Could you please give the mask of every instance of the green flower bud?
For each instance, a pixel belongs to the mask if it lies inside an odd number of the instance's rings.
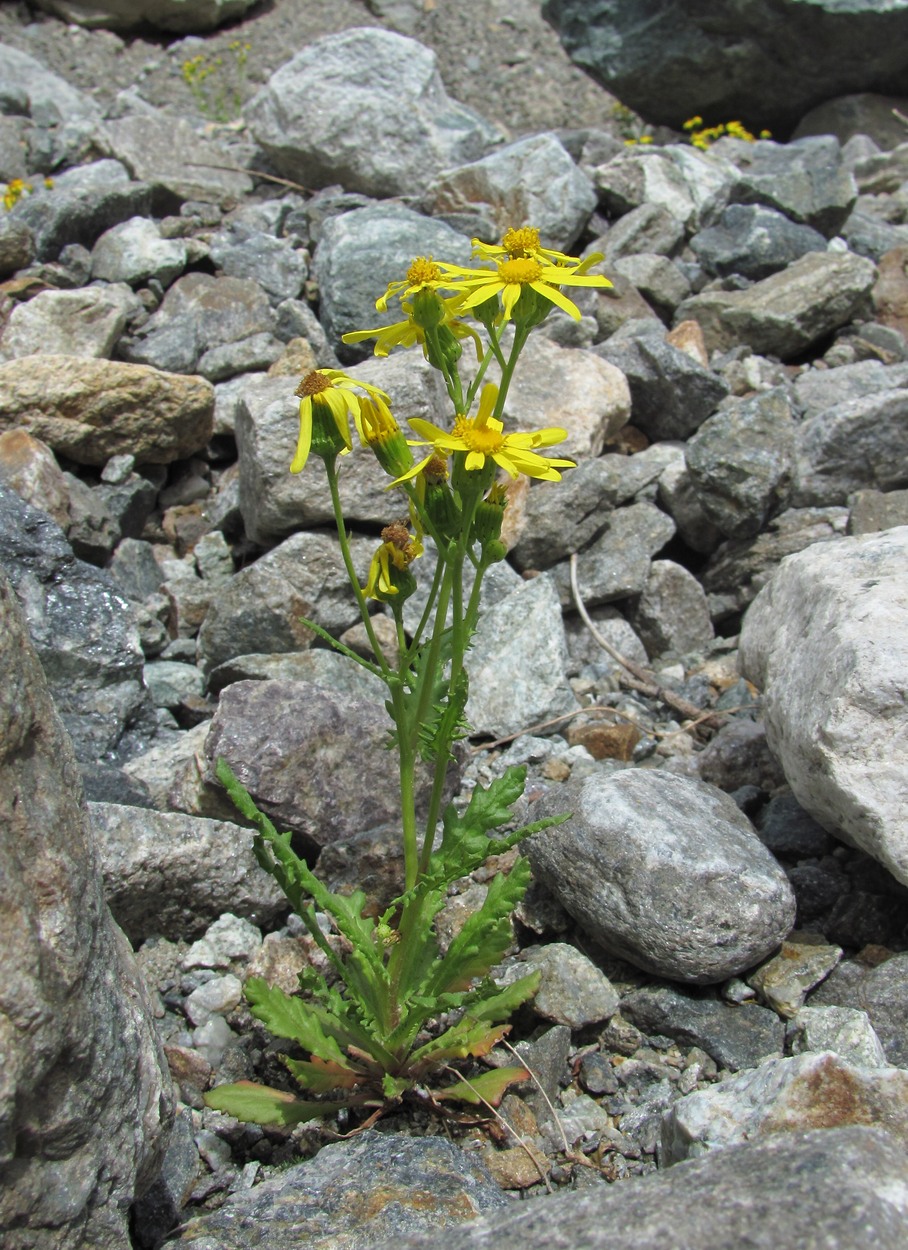
[[[411,319],[417,325],[426,330],[440,326],[445,322],[446,310],[442,299],[431,287],[424,287],[412,297],[412,308]]]
[[[497,483],[494,483],[487,497],[478,504],[474,515],[472,539],[482,545],[484,555],[488,544],[499,540],[505,510],[508,501],[506,490]]]
[[[339,453],[348,449],[348,444],[339,428],[337,420],[330,408],[316,399],[312,406],[312,427],[311,452],[326,461],[334,461]]]

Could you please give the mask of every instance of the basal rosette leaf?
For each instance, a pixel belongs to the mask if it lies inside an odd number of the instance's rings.
[[[294,1078],[303,1088],[314,1094],[328,1093],[334,1090],[354,1088],[368,1079],[367,1074],[341,1064],[325,1062],[314,1058],[310,1061],[296,1060],[283,1056],[283,1063]]]
[[[440,1090],[433,1090],[433,1097],[438,1101],[451,1100],[464,1102],[472,1105],[489,1104],[494,1107],[498,1106],[506,1090],[513,1084],[530,1079],[530,1073],[525,1067],[511,1067],[493,1069],[478,1076],[469,1078]]]
[[[224,1112],[240,1120],[265,1125],[277,1125],[291,1127],[302,1122],[332,1114],[349,1104],[345,1102],[322,1102],[297,1100],[292,1094],[248,1081],[242,1081],[232,1084],[219,1086],[204,1095],[205,1104],[212,1109]]]
[[[264,1024],[273,1035],[295,1041],[306,1051],[324,1061],[345,1066],[345,1057],[336,1037],[347,1033],[343,1020],[331,1020],[333,1035],[326,1033],[319,1018],[327,1014],[325,1008],[315,1009],[298,997],[291,996],[277,987],[272,987],[262,978],[251,977],[245,983],[244,992],[254,1016]]]
[[[515,1010],[536,993],[541,975],[537,971],[501,989],[493,988],[493,983],[489,983],[491,992],[481,1000],[471,1003],[462,1019],[413,1053],[410,1060],[411,1065],[435,1064],[443,1059],[473,1055],[477,1057],[489,1051],[488,1039],[495,1033],[491,1046],[510,1029],[506,1023],[495,1029],[489,1029],[490,1024],[508,1020]]]

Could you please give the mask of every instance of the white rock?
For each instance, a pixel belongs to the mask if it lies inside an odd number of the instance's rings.
[[[192,1024],[197,1027],[205,1025],[213,1016],[222,1015],[237,1005],[242,997],[242,985],[238,978],[229,973],[222,976],[217,976],[199,986],[187,998],[184,1005],[187,1016]]]
[[[866,1012],[854,1008],[833,1006],[802,1007],[793,1018],[793,1025],[797,1031],[792,1042],[792,1050],[795,1054],[828,1050],[832,1051],[850,1063],[869,1068],[889,1066],[885,1052]]]

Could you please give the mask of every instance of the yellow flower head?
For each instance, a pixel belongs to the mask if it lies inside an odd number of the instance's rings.
[[[454,267],[444,262],[437,262],[430,257],[417,257],[410,263],[405,279],[393,281],[388,284],[385,294],[377,299],[375,305],[377,310],[385,312],[390,298],[397,297],[402,300],[407,299],[419,291],[427,288],[431,290],[451,284],[445,280]]]
[[[430,454],[397,480],[402,481],[412,478],[436,456],[446,457],[453,453],[464,454],[463,468],[468,472],[485,470],[488,458],[515,480],[520,474],[539,479],[556,481],[561,479],[560,468],[574,467],[574,461],[552,458],[541,454],[535,449],[551,446],[564,440],[568,432],[562,428],[552,427],[532,432],[503,433],[503,423],[492,415],[498,396],[498,387],[487,383],[483,389],[477,416],[457,415],[452,431],[446,431],[428,421],[411,417],[409,424],[422,439],[412,444],[432,447]]]
[[[415,588],[415,582],[409,570],[410,563],[423,554],[423,544],[410,533],[406,522],[395,522],[381,530],[382,542],[372,558],[366,585],[363,589],[365,596],[385,602],[397,600],[398,596],[407,597]]]
[[[511,257],[496,261],[496,269],[483,268],[472,270],[450,265],[452,281],[444,282],[447,287],[465,291],[466,295],[461,304],[461,311],[467,311],[500,294],[504,320],[510,320],[517,302],[527,288],[567,312],[577,321],[582,315],[575,304],[560,291],[560,286],[608,287],[612,285],[605,277],[586,274],[586,270],[602,258],[597,254],[573,265],[555,264],[531,256]]]
[[[529,226],[510,228],[504,234],[500,245],[485,244],[481,240],[474,238],[472,242],[473,255],[486,260],[496,261],[503,259],[533,259],[547,263],[575,267],[581,263],[578,259],[556,250],[542,247],[538,228]]]
[[[397,346],[407,348],[419,344],[426,356],[426,339],[424,327],[418,323],[413,314],[412,302],[402,300],[401,306],[407,318],[390,326],[367,330],[348,332],[341,337],[345,344],[355,344],[375,338],[373,354],[380,357],[387,356],[391,348]],[[463,322],[456,319],[456,312],[462,302],[462,295],[441,300],[443,311],[439,324],[448,327],[456,338],[471,337],[476,348],[478,360],[482,358],[482,345],[475,331]]]
[[[358,412],[353,415],[363,446],[371,448],[382,468],[393,478],[405,472],[414,462],[406,440],[388,406],[378,395],[373,398],[367,397],[360,400]]]
[[[300,431],[295,455],[290,467],[292,473],[299,473],[306,464],[313,441],[313,422],[320,427],[317,432],[325,439],[325,447],[331,446],[345,454],[352,448],[348,416],[358,419],[364,399],[359,390],[387,405],[389,396],[377,387],[354,378],[339,370],[321,369],[310,372],[303,378],[295,392],[300,399]]]

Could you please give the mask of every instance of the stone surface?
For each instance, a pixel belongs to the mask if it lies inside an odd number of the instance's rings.
[[[641,502],[617,509],[605,517],[604,533],[578,555],[577,577],[580,596],[587,607],[619,600],[642,593],[647,583],[652,559],[674,535],[675,527],[670,517],[652,504]],[[562,561],[554,570],[562,606],[573,604],[568,564]]]
[[[642,593],[629,610],[629,622],[643,643],[650,658],[670,654],[679,655],[702,648],[712,640],[714,633],[705,594],[699,582],[686,568],[669,560],[654,560],[651,565]]]
[[[251,7],[253,0],[138,0],[73,0],[37,0],[37,7],[55,15],[67,22],[75,22],[88,27],[103,27],[114,30],[130,30],[148,24],[165,31],[184,34],[211,30],[227,21],[238,19]]]
[[[528,948],[521,952],[520,960],[512,966],[513,975],[498,981],[504,985],[537,969],[540,974],[540,984],[533,1001],[533,1012],[548,1020],[577,1029],[609,1019],[618,1009],[619,995],[603,972],[582,953],[566,943],[550,943],[544,946]]]
[[[146,109],[139,114],[108,120],[104,124],[105,136],[113,153],[137,180],[170,198],[216,203],[232,201],[252,190],[252,180],[242,169],[235,168],[229,150],[209,137],[198,133],[183,117],[175,117],[170,111]]]
[[[740,656],[743,673],[764,691],[763,710],[770,747],[781,762],[795,798],[812,816],[883,863],[901,881],[908,884],[908,846],[903,816],[907,799],[905,776],[904,692],[906,688],[908,588],[905,577],[908,526],[873,535],[846,539],[789,558],[749,611],[742,630]]]
[[[866,1012],[850,1008],[817,1006],[813,1007],[801,1007],[793,1017],[794,1034],[791,1044],[792,1053],[831,1051],[848,1063],[862,1068],[887,1067],[888,1063],[884,1050]]]
[[[738,274],[755,281],[781,270],[806,253],[826,250],[826,241],[823,235],[811,227],[793,222],[783,213],[764,206],[735,203],[728,206],[717,224],[697,233],[690,241],[690,246],[706,272],[715,276]]]
[[[94,245],[91,256],[91,271],[93,279],[109,282],[123,282],[133,286],[143,285],[152,277],[166,287],[181,274],[187,263],[187,245],[183,239],[163,239],[158,224],[144,217],[135,217],[105,232]]]
[[[799,507],[844,505],[853,493],[866,489],[891,490],[908,485],[908,386],[859,399],[845,400],[802,422],[795,433],[795,463],[791,502]]]
[[[709,1155],[631,1183],[602,1186],[585,1193],[565,1193],[531,1204],[513,1204],[503,1215],[483,1217],[445,1235],[445,1250],[575,1250],[663,1250],[668,1239],[707,1250],[738,1250],[749,1241],[755,1250],[776,1250],[780,1247],[823,1250],[839,1245],[854,1250],[901,1250],[908,1204],[904,1199],[906,1170],[902,1151],[885,1131],[856,1127],[799,1134],[783,1134]],[[430,1250],[438,1239],[428,1234],[374,1244],[374,1250]]]
[[[753,142],[726,140],[727,145],[736,145],[735,162],[741,172],[732,194],[733,200],[747,204],[757,204],[779,210],[791,221],[811,227],[827,237],[835,235],[845,222],[857,198],[858,189],[851,174],[843,164],[840,146],[833,136],[804,137],[785,145],[767,141]]]
[[[57,356],[43,356],[0,364],[0,429],[24,428],[55,450],[80,464],[102,465],[115,454],[131,453],[139,463],[165,464],[191,455],[206,445],[213,429],[214,395],[210,384],[196,377],[179,377],[144,366],[111,361],[83,360]]]
[[[421,193],[438,171],[483,156],[501,135],[475,113],[448,98],[438,72],[435,55],[420,43],[389,31],[360,27],[314,41],[275,72],[246,108],[246,116],[257,142],[280,173],[312,189],[340,183],[346,189],[380,197]],[[313,95],[319,106],[312,109]]]
[[[734,166],[715,154],[683,146],[657,147],[653,145],[634,145],[592,171],[593,180],[604,206],[611,215],[619,216],[646,203],[662,207],[689,230],[695,231],[713,222],[726,206],[738,174]]]
[[[574,60],[645,119],[677,128],[698,112],[710,123],[739,119],[756,133],[763,127],[783,133],[790,131],[808,110],[833,96],[865,91],[903,93],[907,60],[903,39],[905,10],[900,2],[880,6],[872,0],[859,0],[843,5],[832,1],[805,6],[796,0],[771,5],[764,0],[746,0],[731,10],[710,13],[672,2],[651,12],[628,0],[548,0],[543,8]]]
[[[830,1051],[769,1060],[753,1070],[742,1072],[714,1087],[691,1094],[673,1104],[663,1123],[663,1153],[668,1164],[765,1135],[858,1125],[880,1126],[902,1144],[908,1139],[908,1073],[894,1067],[864,1069],[853,1066]]]
[[[841,963],[810,997],[809,1006],[840,1006],[865,1010],[884,1048],[889,1063],[908,1069],[908,958],[908,953],[901,952],[872,966],[851,961]]]
[[[732,800],[712,787],[659,771],[628,771],[566,783],[538,801],[534,808],[540,816],[572,811],[572,821],[534,836],[527,845],[534,872],[586,932],[613,953],[650,972],[697,985],[719,981],[752,966],[776,948],[791,927],[795,902],[785,877]]]
[[[261,1241],[262,1228],[267,1228],[269,1250],[289,1250],[299,1246],[301,1237],[308,1244],[360,1250],[388,1237],[394,1240],[413,1233],[450,1234],[458,1224],[475,1219],[478,1214],[507,1208],[507,1199],[474,1155],[467,1154],[442,1137],[419,1137],[370,1131],[351,1140],[322,1147],[316,1158],[288,1169],[279,1176],[231,1199],[218,1211],[192,1220],[180,1233],[175,1244],[199,1250],[249,1250]]]
[[[252,852],[252,831],[227,822],[110,803],[90,803],[89,808],[103,872],[107,900],[119,924],[136,945],[154,935],[176,940],[197,934],[229,909],[257,924],[267,923],[288,906],[274,879],[259,867]]]
[[[808,253],[786,268],[743,291],[705,291],[684,301],[676,313],[676,320],[693,319],[701,324],[709,349],[724,350],[742,342],[761,355],[774,355],[786,360],[799,356],[828,334],[847,323],[867,299],[875,281],[876,271],[870,260],[848,253]]]
[[[128,315],[136,310],[136,301],[127,287],[116,285],[102,287],[94,286],[75,291],[47,291],[14,308],[0,338],[0,360],[11,360],[35,354],[110,359],[126,324]]]
[[[0,587],[0,647],[4,677],[0,706],[0,759],[2,818],[0,935],[5,969],[0,1018],[4,1074],[0,1096],[0,1226],[10,1250],[127,1250],[129,1205],[155,1178],[173,1114],[170,1079],[132,952],[104,902],[100,870],[71,747],[56,713],[10,586],[4,578]]]
[[[808,993],[831,971],[842,957],[842,948],[823,943],[798,941],[794,934],[790,940],[783,942],[779,952],[747,978],[747,982],[777,1014],[785,1018],[793,1018],[803,1005]]]

